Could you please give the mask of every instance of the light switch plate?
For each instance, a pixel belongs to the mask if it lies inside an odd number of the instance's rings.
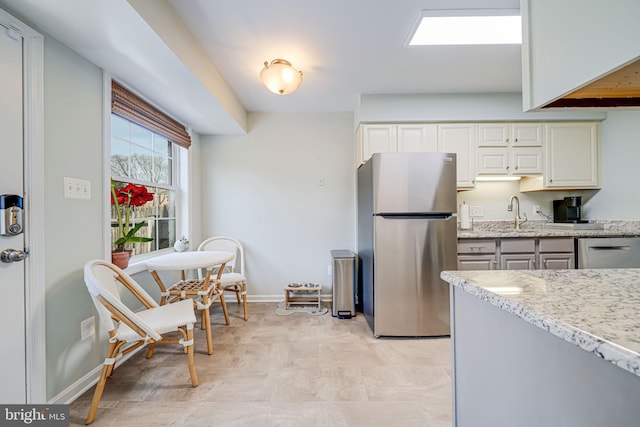
[[[87,200],[91,199],[91,182],[87,180],[79,179],[76,178],[64,177],[64,198],[71,199],[80,199]]]

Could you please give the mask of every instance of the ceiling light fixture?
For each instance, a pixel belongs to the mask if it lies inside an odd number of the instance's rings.
[[[522,44],[521,18],[519,10],[503,9],[469,10],[423,10],[409,39],[408,45],[479,45],[502,44]]]
[[[293,92],[299,87],[302,82],[303,76],[302,72],[292,67],[291,63],[283,59],[276,59],[269,63],[265,60],[264,67],[260,73],[260,79],[270,91],[280,95],[285,95]]]

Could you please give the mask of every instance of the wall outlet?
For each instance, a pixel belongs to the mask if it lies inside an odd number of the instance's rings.
[[[81,340],[84,340],[89,338],[95,334],[95,316],[91,316],[81,322]]]
[[[470,206],[469,209],[470,213],[470,217],[482,217],[484,214],[483,210],[483,206],[480,206],[476,205],[474,206]]]
[[[539,212],[541,208],[540,209],[540,205],[533,205],[533,209],[531,210],[534,212],[532,212],[534,216]]]

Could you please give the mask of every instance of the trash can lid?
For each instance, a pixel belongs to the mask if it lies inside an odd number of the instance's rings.
[[[332,258],[354,258],[355,254],[352,252],[348,250],[331,250],[331,254]]]

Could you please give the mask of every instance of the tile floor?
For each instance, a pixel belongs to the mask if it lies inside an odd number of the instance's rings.
[[[202,330],[196,328],[196,365],[201,385],[191,388],[185,357],[178,347],[157,345],[153,359],[147,360],[141,352],[119,367],[108,381],[94,425],[141,426],[177,425],[182,426],[420,426],[451,426],[451,393],[450,342],[449,338],[417,339],[374,339],[362,313],[350,320],[333,319],[330,312],[319,317],[301,313],[288,316],[277,316],[275,303],[249,303],[249,321],[243,321],[240,306],[230,301],[231,326],[224,325],[220,307],[213,308],[214,355],[206,355],[206,340]],[[83,425],[93,393],[93,387],[70,405],[71,425]]]

